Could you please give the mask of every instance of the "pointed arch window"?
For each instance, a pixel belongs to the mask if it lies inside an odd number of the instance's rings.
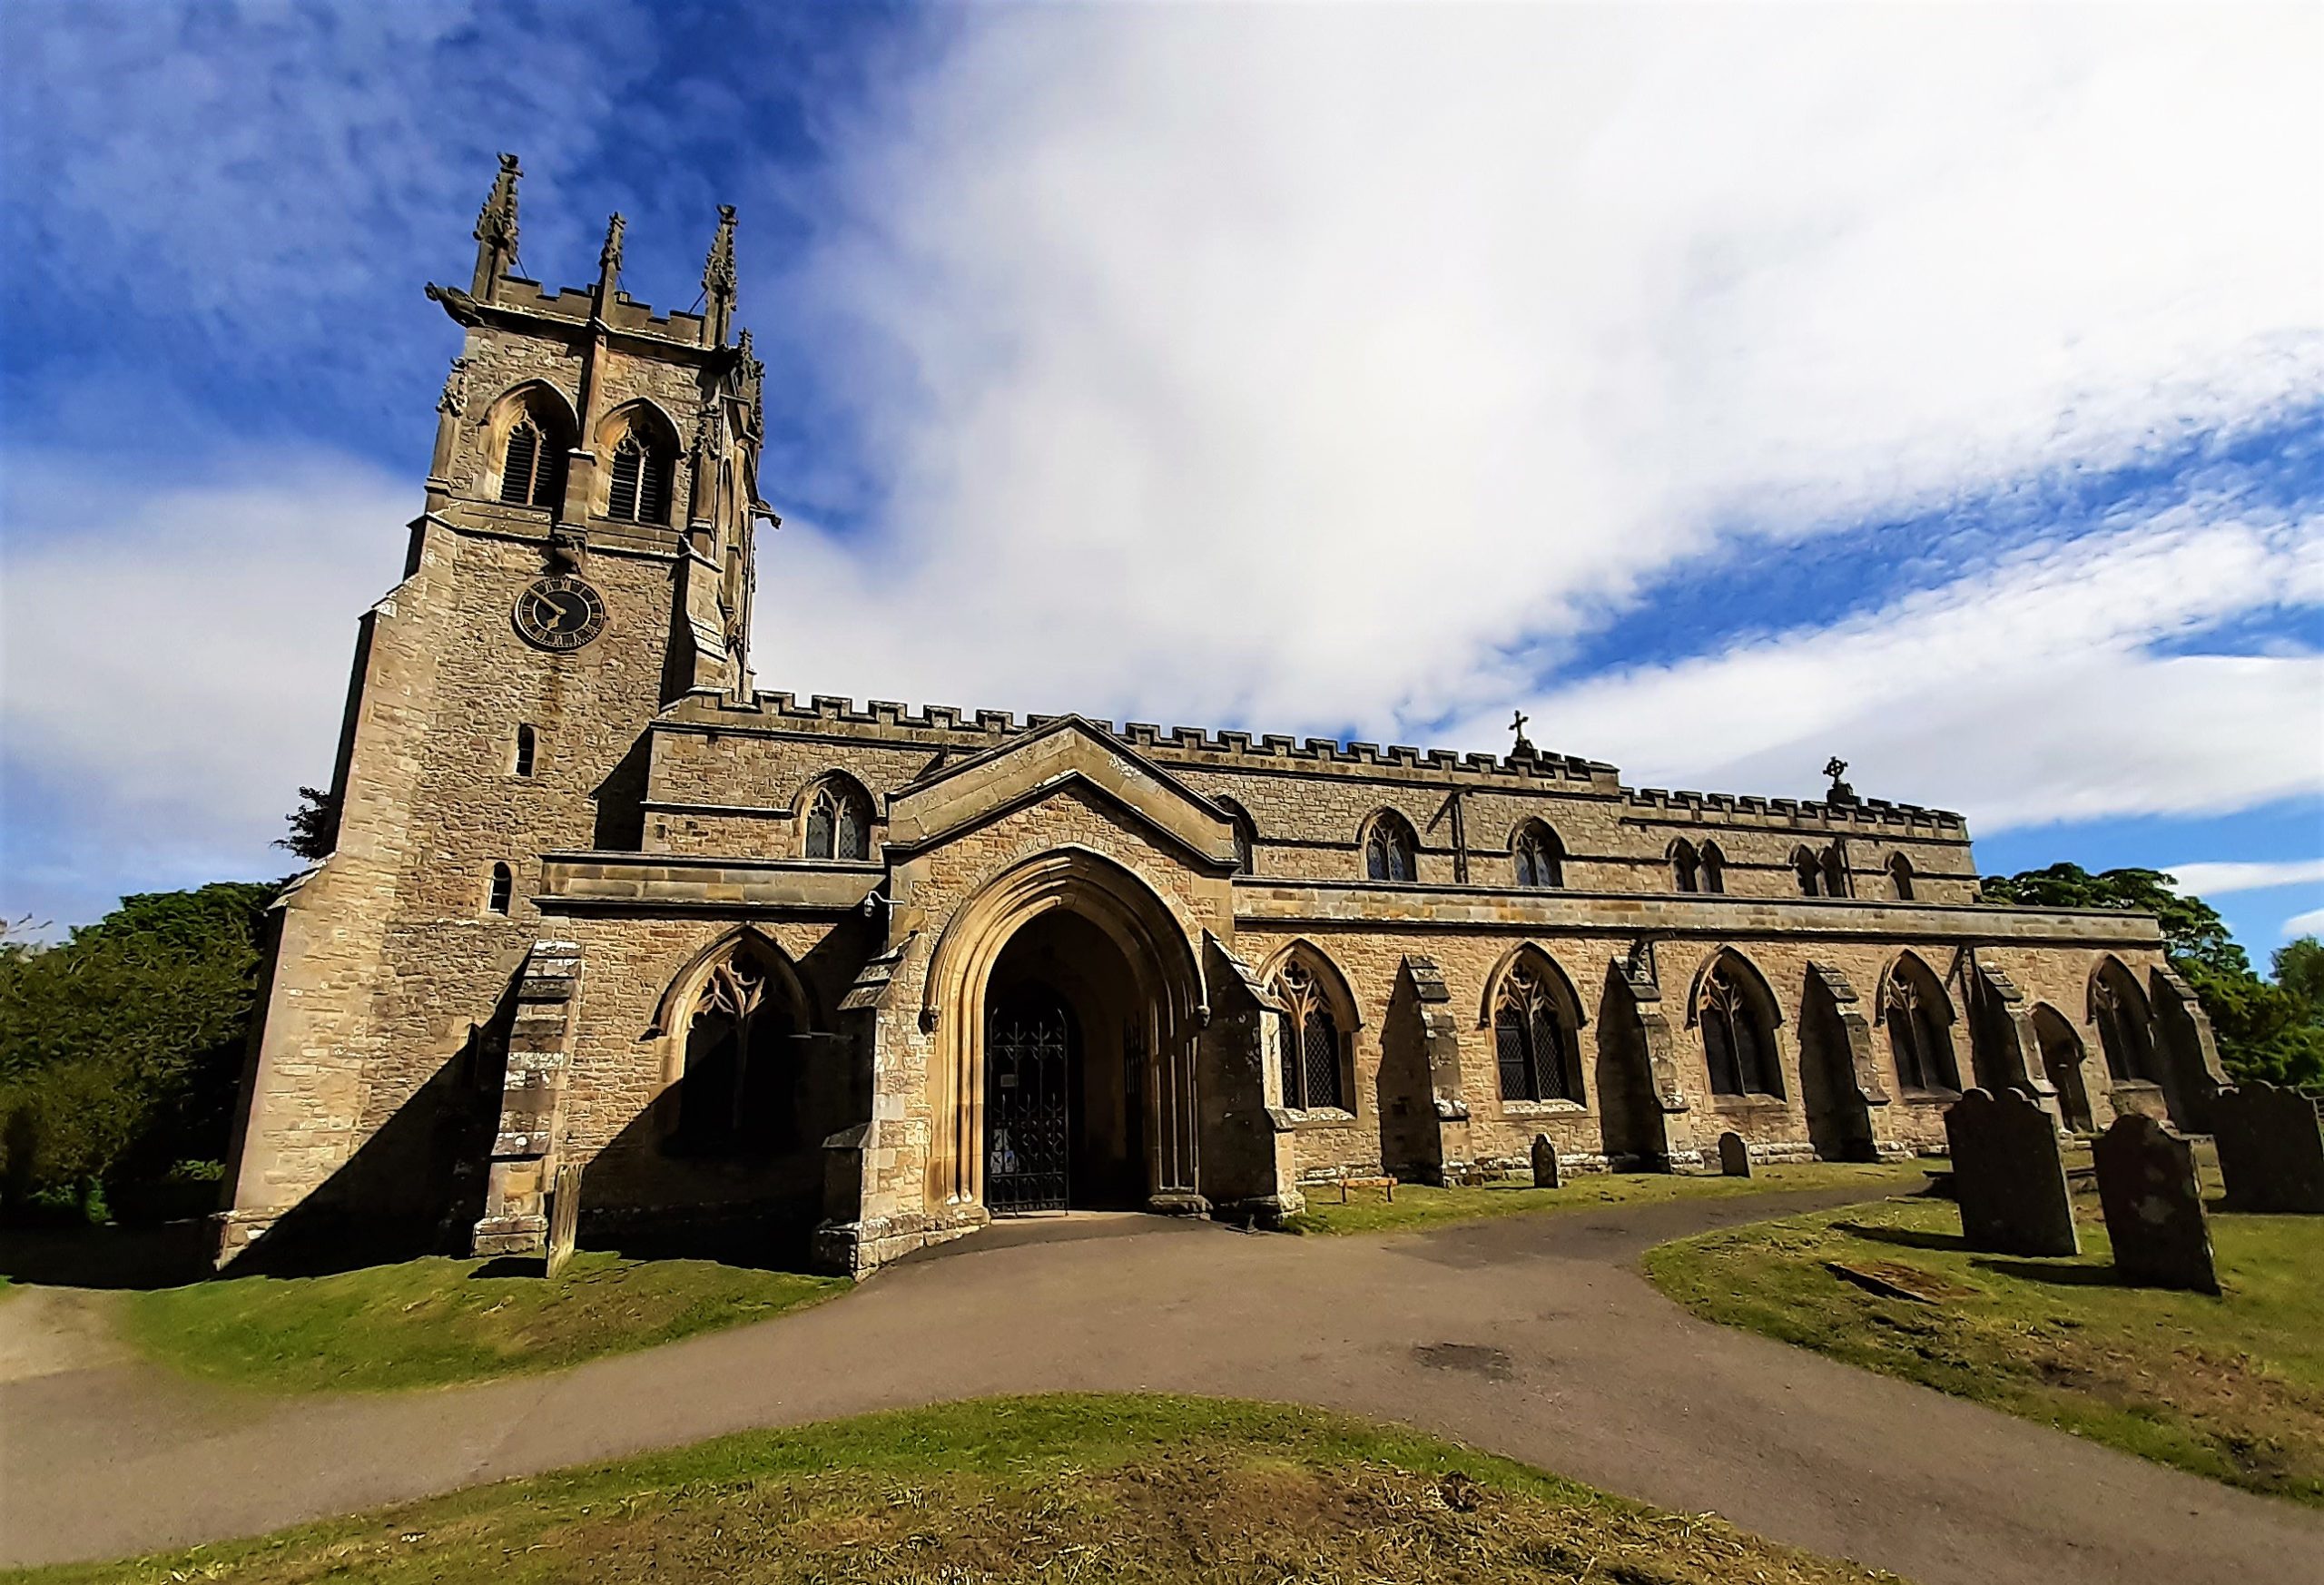
[[[1810,849],[1803,845],[1795,849],[1791,861],[1801,896],[1815,897],[1820,894],[1822,871],[1818,860]]]
[[[1690,842],[1681,838],[1673,841],[1667,851],[1667,856],[1671,867],[1674,889],[1680,893],[1693,893],[1700,891],[1700,867],[1699,852]]]
[[[650,524],[667,524],[675,457],[669,448],[660,444],[643,424],[634,423],[614,448],[606,513],[613,519]]]
[[[513,875],[510,868],[506,862],[496,862],[491,869],[487,906],[488,913],[505,917],[510,913],[513,898]]]
[[[714,1157],[797,1147],[801,1076],[795,1058],[796,1011],[785,988],[758,954],[745,950],[713,970],[704,983],[687,1029],[683,1078],[677,1091],[678,1111],[674,1143],[686,1154]]]
[[[1281,1056],[1284,1105],[1295,1109],[1345,1108],[1342,1078],[1341,1032],[1315,973],[1297,960],[1285,963],[1276,978],[1275,991],[1285,1009]]]
[[[1776,1058],[1772,1027],[1758,999],[1722,962],[1706,977],[1698,1010],[1712,1089],[1717,1094],[1779,1096],[1783,1093]]]
[[[1907,1090],[1958,1092],[1960,1081],[1942,1004],[1942,991],[1926,977],[1901,965],[1890,979],[1882,1012],[1900,1087]]]
[[[1496,999],[1494,1019],[1496,1058],[1502,1098],[1506,1101],[1581,1100],[1580,1089],[1573,1080],[1571,1045],[1565,1019],[1549,986],[1531,966],[1521,963],[1505,976]]]
[[[1905,855],[1899,853],[1891,856],[1887,867],[1893,898],[1897,901],[1913,901],[1915,896],[1913,866]]]
[[[1554,832],[1541,822],[1531,822],[1521,830],[1513,845],[1515,881],[1520,890],[1554,889],[1563,886],[1563,848]]]
[[[1836,842],[1825,850],[1820,859],[1824,894],[1832,898],[1846,898],[1853,895],[1845,849],[1839,842]]]
[[[1715,842],[1707,842],[1701,847],[1699,853],[1700,889],[1705,893],[1724,894],[1724,853]]]
[[[803,855],[812,859],[863,860],[869,858],[870,806],[868,797],[850,782],[835,775],[819,785],[809,802]]]
[[[2134,985],[2125,986],[2126,972],[2111,960],[2101,971],[2091,990],[2092,1012],[2099,1031],[2102,1052],[2111,1075],[2117,1080],[2153,1081],[2155,1075],[2152,1039],[2143,1002]]]
[[[1409,882],[1416,880],[1416,840],[1410,827],[1399,815],[1385,811],[1374,819],[1367,832],[1364,844],[1367,878],[1375,881]]]

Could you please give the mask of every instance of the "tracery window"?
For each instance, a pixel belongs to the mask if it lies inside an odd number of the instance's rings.
[[[2099,1030],[2102,1051],[2111,1074],[2118,1080],[2152,1080],[2154,1077],[2151,1038],[2142,1008],[2134,989],[2127,990],[2114,978],[2122,971],[2110,962],[2093,983],[2091,993],[2092,1011]]]
[[[513,873],[506,862],[496,862],[491,870],[487,906],[489,912],[495,915],[505,916],[510,912],[513,897]]]
[[[687,1153],[715,1156],[749,1148],[784,1148],[797,1144],[796,1081],[791,1039],[796,1026],[790,1003],[765,964],[745,951],[713,970],[701,992],[688,1028],[675,1138]]]
[[[1909,859],[1902,853],[1892,855],[1887,866],[1894,898],[1898,901],[1914,901],[1914,871]]]
[[[1673,841],[1667,852],[1667,856],[1671,866],[1674,889],[1681,893],[1692,893],[1700,891],[1700,862],[1698,852],[1690,842],[1681,838]]]
[[[1715,1093],[1740,1096],[1748,1094],[1782,1095],[1772,1029],[1757,998],[1721,963],[1706,977],[1698,1010],[1712,1088]]]
[[[1502,1098],[1509,1101],[1581,1100],[1568,1063],[1568,1037],[1559,1006],[1549,987],[1530,965],[1519,964],[1505,976],[1496,1000],[1494,1019],[1496,1057]]]
[[[1941,991],[1901,966],[1890,978],[1883,1012],[1900,1087],[1908,1090],[1958,1091],[1959,1080],[1946,1025],[1937,1005]]]
[[[1834,898],[1845,898],[1853,895],[1845,850],[1837,841],[1824,851],[1820,861],[1823,876],[1825,895]]]
[[[674,458],[667,448],[656,444],[643,424],[634,424],[614,448],[606,513],[609,518],[651,524],[667,523]]]
[[[1285,1106],[1297,1109],[1344,1108],[1340,1031],[1315,974],[1304,964],[1295,960],[1285,964],[1276,979],[1275,992],[1285,1006],[1285,1038],[1282,1043],[1282,1088]]]
[[[1372,881],[1409,882],[1416,880],[1416,841],[1410,827],[1395,813],[1385,812],[1374,818],[1365,838],[1366,874]]]
[[[1724,894],[1724,857],[1722,852],[1715,842],[1706,842],[1699,850],[1699,875],[1701,891],[1712,894]]]
[[[1520,832],[1513,845],[1515,883],[1520,890],[1536,890],[1562,887],[1563,848],[1553,832],[1539,822],[1531,822]]]
[[[805,829],[804,856],[812,859],[863,860],[869,857],[870,811],[868,798],[851,783],[834,775],[819,785],[810,801]]]
[[[555,508],[561,504],[564,476],[564,457],[554,438],[529,411],[517,418],[508,432],[503,460],[499,497],[502,503]]]

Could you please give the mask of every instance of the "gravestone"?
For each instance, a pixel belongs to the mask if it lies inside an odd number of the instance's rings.
[[[1538,1135],[1531,1146],[1531,1158],[1534,1185],[1538,1188],[1556,1188],[1561,1186],[1561,1168],[1557,1151],[1551,1140],[1545,1135]]]
[[[1748,1144],[1738,1133],[1728,1131],[1719,1135],[1718,1146],[1722,1173],[1728,1176],[1749,1178],[1753,1175]]]
[[[2320,1129],[2314,1102],[2297,1091],[2265,1083],[2251,1083],[2221,1090],[2214,1098],[2211,1120],[2227,1202],[2237,1211],[2324,1215],[2324,1129]]]
[[[563,1165],[556,1169],[550,1198],[545,1275],[554,1277],[574,1253],[576,1238],[582,1169],[578,1165]]]
[[[1960,1208],[1965,1239],[1972,1248],[2023,1255],[2071,1255],[2080,1252],[2054,1119],[2021,1091],[2011,1089],[1999,1096],[1974,1088],[1946,1111],[1945,1120],[1955,1194]]]
[[[2186,1140],[2146,1115],[2122,1115],[2093,1146],[2098,1186],[2116,1269],[2124,1278],[2140,1285],[2217,1294],[2220,1290],[2191,1147]]]

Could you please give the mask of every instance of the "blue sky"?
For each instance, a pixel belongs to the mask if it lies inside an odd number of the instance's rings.
[[[267,845],[299,783],[326,776],[355,615],[394,579],[456,334],[419,288],[466,277],[474,215],[501,148],[524,157],[522,263],[552,285],[586,281],[608,211],[629,217],[625,285],[665,309],[693,302],[716,202],[742,210],[743,314],[771,369],[766,490],[787,521],[763,546],[756,659],[762,686],[1488,748],[1519,704],[1544,745],[1618,763],[1634,783],[1807,795],[1835,753],[1866,793],[1965,810],[1988,871],[2055,861],[2186,867],[2261,960],[2324,892],[2324,223],[2314,202],[2324,112],[2301,77],[2324,38],[2314,9],[1347,8],[84,4],[0,7],[0,271],[2,909],[57,926],[93,918],[123,891],[285,868]]]

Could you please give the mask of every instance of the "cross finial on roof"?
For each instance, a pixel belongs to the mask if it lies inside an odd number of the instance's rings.
[[[1530,758],[1534,754],[1534,748],[1524,734],[1523,728],[1531,718],[1520,710],[1513,713],[1511,729],[1515,735],[1515,741],[1512,752],[1512,757]]]

